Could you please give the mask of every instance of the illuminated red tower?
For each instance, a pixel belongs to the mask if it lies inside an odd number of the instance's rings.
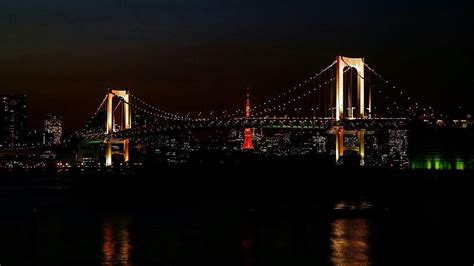
[[[253,135],[252,129],[250,128],[245,128],[244,133],[244,142],[242,146],[242,149],[245,150],[249,150],[254,149],[254,147],[252,143]],[[247,91],[246,106],[246,112],[245,117],[248,118],[250,117],[250,113],[251,109],[250,104],[250,98],[249,91]]]

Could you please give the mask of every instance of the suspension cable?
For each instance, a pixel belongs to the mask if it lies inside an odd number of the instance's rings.
[[[304,92],[298,96],[296,96],[290,99],[289,100],[279,104],[278,106],[275,106],[263,109],[262,111],[255,113],[255,115],[260,115],[265,114],[269,112],[278,110],[281,111],[281,110],[286,108],[286,106],[294,103],[301,100],[302,99],[308,95],[309,95],[319,90],[323,87],[323,84],[319,84],[319,86],[312,88],[311,87],[308,91]],[[324,85],[326,88],[328,84],[330,87],[335,80],[335,77],[333,77],[328,80],[324,81]],[[344,73],[348,71],[350,69],[346,69],[345,71],[344,69]]]
[[[188,120],[191,118],[187,117],[186,117],[175,114],[165,111],[150,104],[149,104],[140,98],[132,94],[129,95],[132,97],[140,103],[144,105],[148,108],[152,109],[154,111],[161,113],[165,116],[169,116],[168,117],[177,119],[182,120]]]
[[[332,63],[320,71],[316,74],[308,78],[297,85],[291,88],[284,92],[279,94],[268,100],[260,104],[256,105],[253,109],[255,110],[260,108],[275,101],[281,98],[281,97],[291,93],[296,90],[303,85],[315,79],[330,69],[335,65],[337,61],[333,61]]]

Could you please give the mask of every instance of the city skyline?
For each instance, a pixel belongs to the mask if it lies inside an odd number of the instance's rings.
[[[4,62],[2,68],[5,78],[0,81],[1,93],[28,94],[30,124],[36,128],[41,127],[43,115],[51,112],[63,115],[65,131],[70,131],[86,121],[98,98],[108,88],[128,88],[155,104],[173,112],[184,114],[207,108],[217,110],[241,107],[246,87],[252,87],[253,102],[257,103],[268,95],[274,95],[294,85],[296,81],[311,75],[337,54],[364,57],[384,72],[387,77],[435,109],[472,108],[468,103],[472,95],[472,80],[456,78],[468,74],[468,67],[472,57],[465,41],[470,3],[455,7],[446,7],[439,1],[417,3],[363,2],[355,4],[348,2],[332,3],[265,3],[235,2],[217,3],[212,1],[188,2],[154,1],[117,2],[113,1],[68,3],[50,0],[39,3],[28,1],[4,1],[0,12],[3,21],[2,27],[6,32],[0,55]],[[73,106],[68,100],[81,103]],[[338,11],[344,19],[337,19]]]
[[[420,105],[410,93],[396,87],[362,58],[338,57],[315,74],[289,89],[258,104],[252,104],[248,88],[245,100],[245,107],[234,111],[188,116],[168,112],[144,100],[128,89],[108,89],[95,112],[84,126],[62,139],[63,125],[61,116],[45,115],[44,131],[28,130],[24,127],[26,116],[18,120],[18,115],[26,112],[25,96],[3,96],[3,106],[2,135],[12,135],[2,139],[6,151],[51,148],[55,146],[73,148],[77,144],[77,150],[68,150],[76,156],[67,157],[67,166],[76,165],[84,168],[86,162],[94,167],[104,165],[111,168],[114,164],[142,166],[140,157],[135,154],[131,160],[130,151],[146,154],[141,148],[148,140],[153,147],[153,139],[158,136],[168,140],[159,142],[158,154],[169,148],[174,150],[158,157],[167,158],[168,162],[191,163],[191,153],[208,150],[237,152],[241,151],[263,156],[302,156],[323,153],[337,164],[344,163],[347,159],[351,164],[356,157],[360,166],[396,166],[403,168],[425,165],[426,169],[464,169],[464,160],[457,156],[455,163],[438,161],[433,165],[429,156],[426,164],[420,163],[413,154],[416,164],[409,165],[408,152],[408,132],[412,130],[435,129],[455,130],[462,129],[469,132],[473,124],[472,116],[466,115],[461,119],[452,119],[434,114],[433,108]],[[377,137],[370,139],[378,131],[382,131],[392,139],[389,144],[402,158],[387,165],[387,153],[380,153]],[[274,130],[281,132],[289,130],[284,138],[293,144],[275,153],[267,149],[275,139],[270,136]],[[299,134],[308,130],[314,134],[312,140],[303,140]],[[57,159],[56,154],[46,150],[42,157]],[[183,135],[189,137],[180,147],[175,137],[182,139]],[[11,160],[4,166],[11,167],[23,164]],[[230,130],[243,130],[243,135],[225,132]],[[208,140],[202,139],[201,130],[207,131]],[[330,143],[333,149],[317,148]],[[58,160],[58,167],[62,168],[63,162]],[[369,150],[375,151],[374,155],[368,155]],[[26,168],[39,166],[25,164]],[[175,155],[184,152],[183,157]],[[234,145],[241,142],[240,148]],[[255,130],[260,130],[259,134],[255,134]]]
[[[468,201],[448,194],[464,195],[474,174],[474,79],[470,69],[474,56],[471,39],[474,2],[364,0],[358,1],[256,0],[1,0],[0,5],[0,210],[0,265],[374,265],[435,265],[446,261],[449,266],[470,254],[456,237],[464,238],[469,207],[463,207]]]

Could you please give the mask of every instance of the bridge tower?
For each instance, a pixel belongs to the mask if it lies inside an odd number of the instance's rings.
[[[244,133],[244,142],[242,146],[242,150],[250,150],[254,149],[253,142],[252,144],[253,137],[253,133],[251,128],[245,128]],[[250,118],[251,107],[250,104],[250,96],[249,91],[247,91],[246,104],[246,112],[245,116],[246,118]]]
[[[365,109],[364,104],[365,100],[364,95],[364,68],[365,66],[363,58],[352,58],[340,56],[337,56],[337,60],[336,79],[336,122],[344,118],[344,69],[347,67],[356,69],[357,75],[357,95],[358,109],[357,118],[365,118]],[[371,107],[369,102],[369,114],[371,111],[370,109]],[[352,99],[347,99],[350,101]],[[349,118],[354,118],[350,116]]]
[[[129,90],[123,89],[109,89],[107,94],[106,119],[106,134],[110,134],[116,132],[115,124],[121,125],[120,131],[121,130],[131,129],[131,109],[129,105],[130,101],[130,95]],[[112,156],[114,153],[123,155],[124,159],[124,163],[129,161],[129,139],[125,139],[107,138],[105,142],[106,144],[106,166],[112,166]],[[117,152],[113,152],[112,146],[115,145],[122,145],[122,151]],[[116,96],[120,100],[114,110],[113,106],[113,101]],[[119,110],[120,115],[114,116],[115,111]]]
[[[366,133],[365,129],[352,130],[352,131],[348,130],[344,130],[343,126],[337,126],[333,128],[335,135],[335,143],[336,145],[335,150],[336,162],[338,162],[340,158],[344,155],[344,150],[350,150],[354,151],[358,153],[360,157],[360,161],[361,165],[364,165],[365,153],[365,133]],[[358,145],[355,147],[350,147],[350,148],[345,146],[344,139],[345,135],[356,135],[358,140]]]
[[[113,133],[115,131],[114,126],[114,122],[113,112],[114,114],[113,105],[113,98],[117,97],[123,100],[122,104],[121,102],[123,114],[122,118],[123,118],[124,129],[131,129],[131,113],[130,106],[126,103],[130,103],[129,90],[123,89],[109,89],[107,96],[107,107],[106,134]]]

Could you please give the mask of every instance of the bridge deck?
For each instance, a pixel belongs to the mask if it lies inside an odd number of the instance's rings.
[[[346,129],[360,130],[363,129],[371,130],[384,129],[396,129],[405,127],[407,119],[403,118],[377,118],[355,119],[345,119],[337,121],[332,118],[280,118],[276,117],[272,118],[254,118],[238,118],[214,120],[212,119],[197,119],[190,121],[177,121],[164,123],[147,127],[134,128],[126,130],[117,131],[110,134],[86,134],[81,137],[89,140],[96,139],[121,138],[131,138],[149,135],[153,135],[168,132],[172,132],[184,130],[226,129],[262,128],[267,129],[312,129],[327,130],[336,127],[342,127]]]

